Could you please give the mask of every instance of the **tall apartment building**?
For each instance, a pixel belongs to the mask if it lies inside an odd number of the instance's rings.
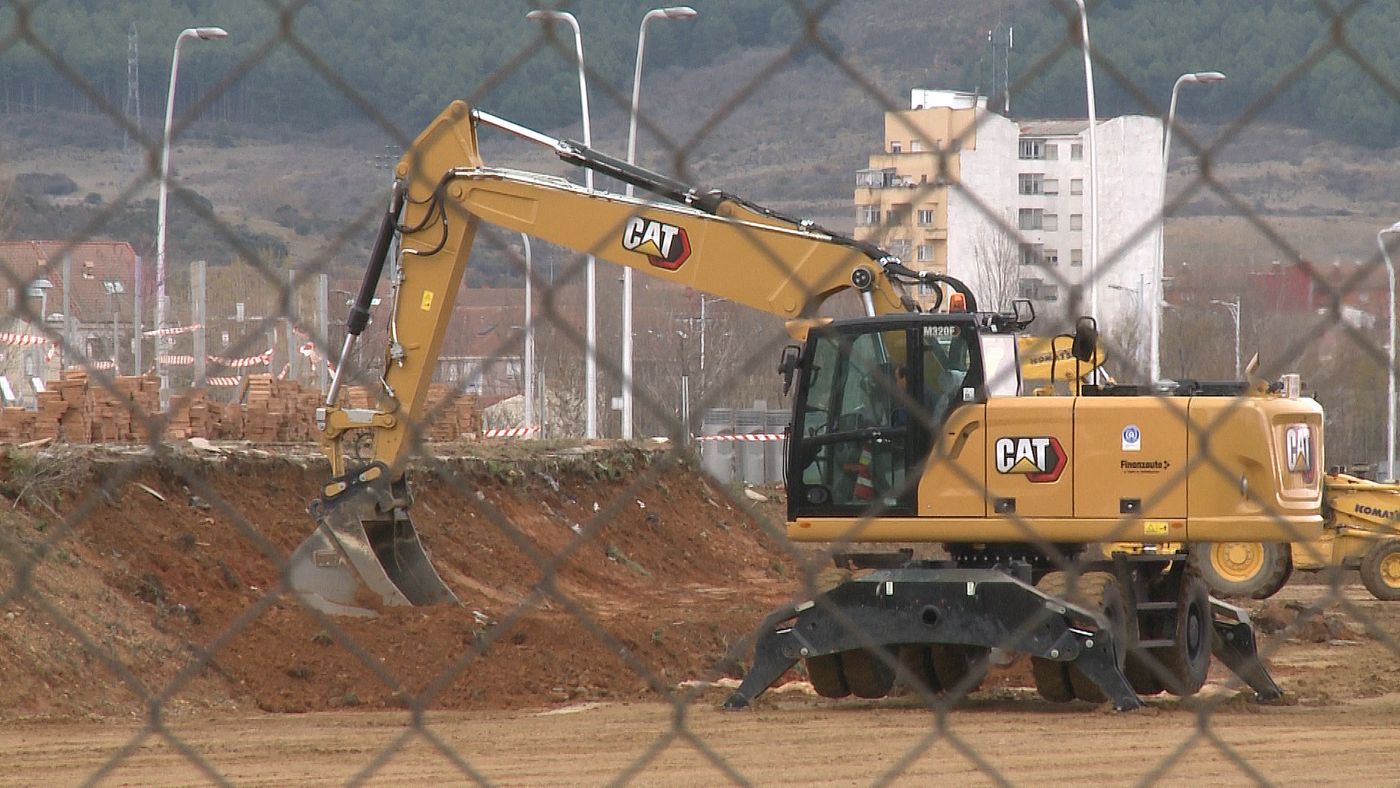
[[[1068,288],[1087,284],[1091,250],[1088,190],[1088,121],[1075,119],[1013,120],[988,110],[985,97],[958,91],[913,90],[910,110],[886,113],[883,147],[855,177],[856,237],[882,246],[914,268],[947,273],[969,283],[987,308],[1007,307],[1011,297],[1031,298],[1042,311],[1067,309]],[[1100,120],[1094,137],[1098,147],[1099,221],[1098,296],[1100,321],[1136,321],[1146,312],[1161,226],[1162,121],[1141,115]],[[1086,288],[1078,312],[1088,314],[1090,298]]]

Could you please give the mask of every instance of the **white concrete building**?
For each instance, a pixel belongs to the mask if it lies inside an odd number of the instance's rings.
[[[988,308],[1007,307],[1011,297],[1031,297],[1041,312],[1065,312],[1074,286],[1084,287],[1077,314],[1089,314],[1091,300],[1087,287],[1092,250],[1089,191],[1088,121],[1080,119],[1013,120],[988,110],[984,98],[954,91],[914,90],[909,111],[886,113],[884,151],[870,157],[870,168],[857,174],[857,235],[904,256],[912,267],[942,271],[970,283]],[[1147,116],[1125,116],[1100,121],[1094,137],[1098,147],[1099,256],[1097,270],[1099,319],[1106,332],[1136,324],[1145,337],[1146,313],[1161,228],[1162,121]]]

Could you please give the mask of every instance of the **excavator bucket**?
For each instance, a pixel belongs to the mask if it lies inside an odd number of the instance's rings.
[[[370,489],[364,488],[347,493],[328,505],[320,498],[309,507],[318,527],[290,556],[289,585],[306,603],[328,614],[371,617],[383,606],[460,603],[435,570],[404,507],[393,507],[387,514],[380,510],[379,499]]]

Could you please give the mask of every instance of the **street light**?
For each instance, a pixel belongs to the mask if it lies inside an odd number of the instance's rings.
[[[1241,376],[1240,359],[1240,297],[1236,296],[1232,301],[1226,301],[1212,298],[1211,303],[1226,307],[1232,315],[1234,321],[1235,335],[1235,379],[1239,380]]]
[[[535,405],[534,400],[534,330],[532,312],[532,267],[530,238],[526,233],[520,233],[524,246],[525,274],[525,293],[524,388],[524,426],[534,426]]]
[[[103,286],[109,300],[109,310],[112,314],[112,353],[111,360],[113,364],[113,375],[120,375],[118,343],[118,316],[115,304],[115,297],[124,293],[124,284],[119,280],[103,280]]]
[[[624,268],[623,342],[622,438],[626,440],[633,436],[633,270],[630,266]],[[628,164],[635,164],[638,112],[642,69],[647,25],[655,18],[684,19],[696,17],[699,13],[686,5],[649,10],[644,16],[640,24],[631,100],[627,157]],[[634,185],[628,182],[625,193],[630,197],[634,195]]]
[[[1393,481],[1395,477],[1396,387],[1396,329],[1395,276],[1393,264],[1382,237],[1388,233],[1400,233],[1400,222],[1397,222],[1377,233],[1377,240],[1386,264],[1389,302],[1388,387],[1387,452],[1388,456],[1387,481]]]
[[[159,180],[157,247],[156,361],[161,384],[161,395],[168,397],[169,382],[161,356],[161,349],[166,339],[159,331],[163,329],[167,304],[165,289],[166,208],[167,202],[169,163],[174,100],[178,70],[180,46],[187,39],[215,40],[225,38],[229,35],[224,29],[217,27],[186,28],[179,34],[173,51],[171,73],[168,91]]]
[[[1098,287],[1096,275],[1099,250],[1098,225],[1097,153],[1095,141],[1096,107],[1087,16],[1084,0],[1075,0],[1080,14],[1080,24],[1089,121],[1088,136],[1090,168],[1089,187],[1090,238],[1089,261],[1090,295],[1090,314],[1097,322],[1098,318]]]
[[[1154,305],[1151,313],[1150,382],[1155,383],[1160,377],[1160,351],[1161,305],[1164,295],[1162,284],[1164,272],[1164,246],[1167,175],[1175,113],[1179,89],[1184,84],[1212,84],[1226,80],[1226,75],[1217,71],[1184,73],[1178,77],[1171,92],[1168,114],[1164,131],[1164,141],[1162,157],[1162,226],[1159,230],[1154,280]]]
[[[587,258],[587,298],[586,321],[587,348],[586,353],[586,438],[592,439],[597,437],[597,369],[596,342],[596,258],[590,253]],[[574,34],[576,58],[579,80],[584,147],[591,147],[591,134],[586,77],[580,27],[576,19],[571,13],[553,10],[536,9],[526,14],[527,19],[543,22],[563,21],[571,27]],[[593,188],[593,169],[585,169],[585,186],[590,192]]]

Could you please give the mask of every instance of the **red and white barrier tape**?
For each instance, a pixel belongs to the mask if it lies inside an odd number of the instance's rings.
[[[207,385],[218,387],[231,387],[239,385],[241,378],[236,376],[214,376],[207,379]]]
[[[233,359],[220,358],[212,355],[208,357],[211,362],[218,365],[229,368],[240,368],[270,364],[273,356],[273,350],[269,349],[262,354],[255,356]]]
[[[523,437],[539,431],[539,426],[530,426],[525,427],[498,429],[487,429],[483,431],[482,435],[487,438],[510,437]]]
[[[49,343],[48,339],[42,335],[24,334],[13,332],[0,332],[0,344],[19,346],[34,346]]]
[[[188,326],[181,326],[169,327],[144,331],[143,335],[147,337],[164,336],[170,336],[193,332],[201,328],[203,324],[195,324]]]
[[[771,433],[738,433],[736,434],[725,434],[715,435],[695,436],[693,440],[702,441],[770,441],[785,440],[787,436],[783,434]]]

